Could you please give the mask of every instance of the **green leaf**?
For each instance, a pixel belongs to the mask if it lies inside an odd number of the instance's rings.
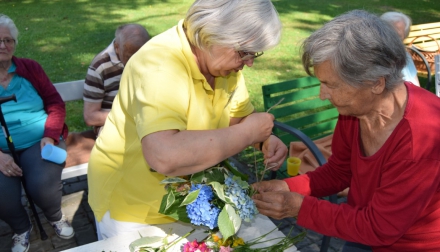
[[[218,182],[211,182],[210,185],[212,185],[213,189],[215,190],[216,194],[220,200],[225,201],[224,186]]]
[[[163,199],[162,200],[161,205],[158,212],[165,215],[169,216],[177,220],[182,220],[180,221],[188,222],[189,220],[186,213],[186,207],[182,207],[180,206],[184,199],[184,197],[178,193],[169,192],[171,193],[164,195]],[[169,196],[169,194],[173,194],[175,199],[174,203],[170,206],[167,209],[166,206],[167,200]]]
[[[213,167],[206,170],[205,171],[205,176],[206,182],[204,183],[209,183],[215,181],[223,184],[225,180],[225,174],[226,176],[229,172],[227,169],[221,166],[216,166],[218,167]]]
[[[234,234],[235,234],[239,231],[242,221],[240,217],[237,213],[233,206],[228,204],[225,206],[227,211],[228,211],[229,217],[234,227]]]
[[[130,252],[134,252],[135,251],[141,247],[146,247],[143,249],[154,249],[158,248],[162,245],[163,237],[153,236],[149,236],[147,237],[143,237],[136,240],[131,243],[130,244],[129,246]],[[150,251],[154,251],[156,250],[152,250]],[[154,243],[159,243],[157,244]],[[145,250],[148,251],[150,250]]]
[[[166,206],[168,194],[165,194],[162,198],[161,204],[159,208],[159,211],[157,212],[164,214]]]
[[[236,176],[240,177],[242,180],[247,181],[248,181],[248,175],[242,173],[228,163],[230,162],[226,160],[224,161],[223,162],[224,166],[233,174]]]
[[[165,209],[165,211],[169,209],[174,203],[175,202],[175,198],[174,193],[169,193],[167,199],[167,203]]]
[[[160,182],[160,184],[166,184],[179,183],[183,183],[188,181],[184,179],[179,177],[169,177],[165,179]]]
[[[230,197],[225,197],[224,203],[225,202],[227,204],[229,204],[233,206],[235,206],[235,204],[231,199]]]
[[[202,171],[191,175],[190,181],[196,183],[202,183],[205,176],[205,171]]]
[[[220,213],[218,219],[218,224],[220,232],[225,240],[234,235],[237,233],[241,225],[241,221],[240,217],[236,214],[235,210],[232,206],[228,205],[225,205],[225,206]]]
[[[234,175],[233,180],[236,181],[239,186],[244,189],[248,189],[249,187],[249,186],[248,182],[243,180],[239,177]]]
[[[182,206],[184,207],[179,207],[175,209],[172,213],[166,215],[176,220],[187,223],[190,223],[191,221],[187,215],[186,206]]]
[[[180,205],[180,206],[184,206],[193,202],[197,199],[198,195],[199,195],[200,189],[196,189],[198,190],[193,191],[188,194]]]

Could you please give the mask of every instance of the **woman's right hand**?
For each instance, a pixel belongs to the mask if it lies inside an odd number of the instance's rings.
[[[278,220],[290,217],[295,217],[298,215],[304,196],[299,194],[295,192],[291,192],[286,182],[282,180],[272,180],[268,181],[264,181],[257,183],[251,185],[258,193],[252,196],[258,210],[262,214],[271,217]]]
[[[253,113],[244,118],[241,123],[246,127],[248,133],[249,132],[252,140],[252,144],[263,142],[269,138],[272,132],[272,129],[274,125],[273,121],[275,119],[273,115],[265,112],[258,113]]]
[[[15,163],[13,159],[10,155],[0,152],[0,170],[4,175],[8,177],[15,176],[22,176],[22,171]]]

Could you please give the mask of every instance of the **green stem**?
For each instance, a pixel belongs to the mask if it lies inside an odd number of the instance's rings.
[[[191,230],[191,231],[187,233],[183,236],[175,240],[167,246],[164,247],[165,250],[163,251],[167,251],[170,248],[178,243],[178,242],[187,237],[195,231],[195,229]]]

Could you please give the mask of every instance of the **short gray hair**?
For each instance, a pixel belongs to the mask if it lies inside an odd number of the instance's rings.
[[[405,24],[405,28],[404,33],[405,38],[407,38],[410,32],[410,27],[412,24],[412,22],[410,18],[406,15],[402,13],[398,12],[386,12],[380,16],[381,19],[386,21],[390,23],[402,22]]]
[[[147,42],[150,38],[150,36],[148,32],[143,26],[139,24],[131,23],[132,24],[127,24],[121,25],[116,29],[115,34],[115,41],[122,46],[128,42],[134,45],[141,46]]]
[[[381,77],[385,77],[386,87],[390,91],[402,81],[401,69],[406,65],[406,52],[403,44],[394,28],[390,25],[375,15],[362,10],[354,10],[341,15],[328,22],[320,29],[316,31],[302,43],[302,63],[305,70],[309,75],[312,75],[311,68],[324,62],[329,61],[340,78],[346,83],[355,87],[359,87],[364,85],[368,82],[376,83]]]
[[[184,20],[184,26],[187,30],[187,35],[191,44],[203,50],[210,50],[213,45],[222,46],[250,52],[258,52],[267,50],[276,46],[280,41],[282,25],[277,12],[270,0],[196,0],[189,9]]]
[[[12,37],[15,41],[16,46],[18,43],[18,35],[19,33],[17,28],[15,24],[12,19],[7,16],[8,15],[2,14],[0,12],[0,26],[8,28],[10,32]]]

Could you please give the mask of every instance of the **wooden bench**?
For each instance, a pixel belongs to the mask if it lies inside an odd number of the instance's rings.
[[[415,38],[420,37],[412,44],[418,47],[427,50],[438,50],[437,42],[432,39],[440,40],[440,22],[436,22],[434,23],[420,24],[411,26],[409,36],[403,41],[405,45],[409,45]],[[429,37],[423,37],[425,36],[431,36]]]
[[[66,140],[66,143],[68,155],[66,161],[66,165],[63,171],[62,176],[62,180],[63,180],[87,174],[89,156],[95,142],[95,136],[92,130],[88,131],[80,132],[70,132]],[[57,90],[60,94],[64,102],[79,100],[82,100],[83,96],[83,90],[84,80],[79,80],[77,81],[72,81],[68,82],[56,83],[54,85]]]
[[[425,88],[429,90],[430,88],[432,72],[435,71],[434,64],[434,58],[432,57],[427,58],[423,55],[423,51],[436,51],[440,54],[440,22],[435,22],[433,23],[419,24],[411,26],[409,36],[403,41],[407,48],[410,54],[418,55],[413,60],[419,73],[421,73],[427,76],[427,80],[428,82]]]

